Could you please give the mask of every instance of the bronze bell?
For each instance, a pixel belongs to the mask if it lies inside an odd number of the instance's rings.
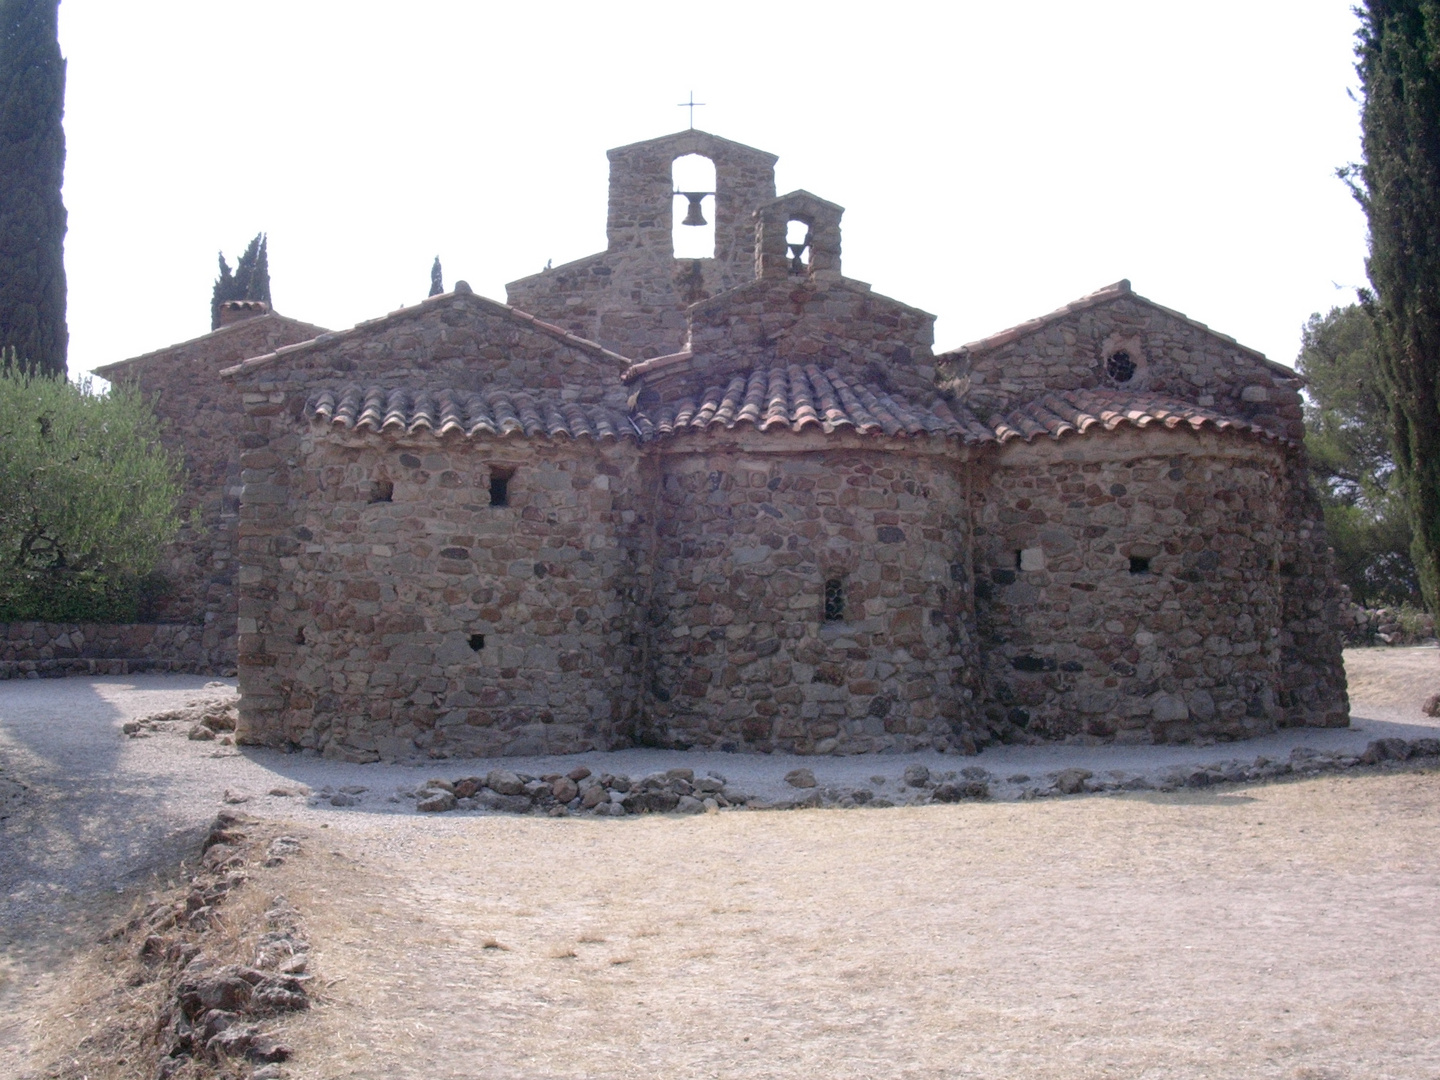
[[[679,192],[688,199],[689,203],[687,213],[681,224],[687,226],[704,226],[708,223],[703,215],[702,208],[703,199],[711,193],[705,192]]]
[[[803,274],[807,272],[808,268],[802,257],[809,246],[808,240],[800,244],[791,243],[787,245],[791,254],[791,264],[790,269],[792,273]]]

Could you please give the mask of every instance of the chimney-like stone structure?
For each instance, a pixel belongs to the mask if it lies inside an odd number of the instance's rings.
[[[219,322],[221,328],[249,319],[269,314],[270,310],[268,305],[264,301],[254,300],[232,300],[221,303],[219,311]]]

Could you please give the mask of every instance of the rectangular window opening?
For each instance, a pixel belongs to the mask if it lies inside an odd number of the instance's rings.
[[[485,648],[485,635],[477,633],[469,635],[468,642],[469,646],[473,651],[478,652]]]
[[[828,622],[836,622],[843,621],[845,617],[845,587],[843,578],[832,578],[825,581],[824,589],[824,620]]]
[[[1130,573],[1138,575],[1143,574],[1148,574],[1150,571],[1150,561],[1149,557],[1134,556],[1129,557],[1130,569]]]
[[[490,494],[490,500],[489,505],[493,507],[503,507],[509,505],[508,494],[508,485],[514,474],[515,469],[491,466],[489,484]]]

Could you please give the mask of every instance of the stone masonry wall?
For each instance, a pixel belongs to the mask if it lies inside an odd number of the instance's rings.
[[[685,307],[754,278],[754,211],[775,196],[773,155],[698,131],[688,131],[608,151],[611,164],[606,251],[507,284],[508,303],[635,360],[679,352],[686,341]],[[715,258],[677,260],[673,255],[672,166],[677,157],[694,153],[710,158],[716,167]]]
[[[205,633],[197,626],[186,624],[57,624],[26,622],[0,624],[0,679],[71,675],[122,675],[145,671],[194,672],[213,674],[234,674],[233,653],[226,655],[225,643],[207,646]]]
[[[963,451],[952,445],[868,444],[863,441],[790,436],[783,438],[677,440],[659,458],[658,536],[649,606],[648,738],[663,745],[824,753],[959,747],[974,751],[971,693],[975,662],[967,564]],[[824,589],[829,578],[844,581],[844,618],[826,622]]]
[[[1285,721],[1281,652],[1285,618],[1278,562],[1283,546],[1283,451],[1222,434],[1116,432],[1107,435],[1002,447],[976,508],[977,613],[988,684],[987,717],[1001,736],[1083,737],[1139,743],[1246,737],[1274,729]]]
[[[693,362],[689,366],[695,378],[714,380],[761,363],[810,363],[838,367],[884,389],[910,393],[917,402],[927,403],[935,398],[935,364],[932,354],[934,316],[873,292],[862,283],[818,275],[783,280],[763,279],[696,307],[691,313]],[[661,380],[647,378],[646,383],[663,389]]]
[[[1349,706],[1342,652],[1344,612],[1350,596],[1336,574],[1333,551],[1329,546],[1321,508],[1310,487],[1307,464],[1301,451],[1287,453],[1283,470],[1277,475],[1278,515],[1281,525],[1281,543],[1277,558],[1282,608],[1279,640],[1281,649],[1281,723],[1288,726],[1346,727],[1349,723]]]
[[[966,348],[941,356],[942,366],[954,381],[955,390],[982,420],[1034,399],[1049,390],[1117,386],[1174,396],[1226,414],[1263,421],[1265,426],[1296,440],[1304,436],[1297,379],[1287,369],[1270,364],[1251,351],[1127,292],[1084,309],[983,352]],[[1105,370],[1105,359],[1117,350],[1124,350],[1138,367],[1133,377],[1122,384],[1111,380]]]
[[[97,370],[103,378],[132,383],[151,401],[163,427],[162,439],[167,448],[181,457],[187,474],[180,509],[185,523],[161,567],[172,587],[157,611],[164,621],[204,623],[204,648],[221,652],[233,666],[235,654],[235,532],[239,494],[237,430],[244,413],[238,395],[216,377],[220,369],[284,345],[306,340],[324,332],[323,328],[273,314],[244,320],[187,342]],[[198,513],[198,528],[191,523],[191,513]]]
[[[241,602],[241,740],[305,746],[351,760],[401,757],[426,749],[432,756],[561,753],[609,747],[632,729],[637,692],[633,615],[634,552],[625,540],[637,461],[633,444],[552,443],[537,439],[486,442],[338,438],[289,425],[270,441],[268,453],[295,461],[246,487],[262,500],[248,506],[243,535],[248,555]],[[489,506],[490,471],[497,466],[513,470],[507,506]],[[377,477],[393,484],[390,501],[371,502]]]
[[[590,342],[567,337],[561,330],[536,325],[533,318],[470,292],[468,286],[458,282],[455,292],[431,297],[421,303],[342,332],[330,333],[237,371],[230,376],[240,389],[287,395],[288,407],[297,417],[310,388],[358,383],[423,390],[451,389],[476,392],[496,388],[552,393],[569,402],[604,403],[623,409],[628,395],[620,381],[625,359],[605,353]]]

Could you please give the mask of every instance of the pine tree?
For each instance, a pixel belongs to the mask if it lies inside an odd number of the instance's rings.
[[[1409,551],[1412,534],[1404,499],[1396,484],[1390,409],[1381,386],[1373,319],[1356,304],[1313,315],[1303,328],[1301,349],[1295,367],[1306,377],[1305,436],[1313,488],[1324,512],[1327,538],[1334,552],[1337,571],[1356,601],[1370,608],[1414,601],[1419,585]]]
[[[223,303],[232,300],[259,300],[272,307],[268,269],[268,237],[261,232],[253,239],[239,259],[233,273],[222,252],[219,256],[219,275],[212,291],[212,330],[220,328],[220,309]]]
[[[1440,612],[1440,0],[1366,0],[1358,11],[1361,21],[1356,51],[1362,94],[1362,164],[1346,171],[1368,218],[1371,248],[1366,268],[1374,291],[1363,299],[1376,324],[1379,365],[1393,423],[1394,464],[1413,530],[1411,552],[1425,603],[1432,612]]]
[[[444,291],[441,263],[437,254],[434,260],[431,270],[431,284],[428,296],[441,295]]]
[[[66,64],[60,55],[57,32],[58,0],[0,0],[0,347],[14,347],[23,365],[52,375],[65,373],[68,342],[63,246],[68,217],[61,196],[65,150],[62,123]]]

